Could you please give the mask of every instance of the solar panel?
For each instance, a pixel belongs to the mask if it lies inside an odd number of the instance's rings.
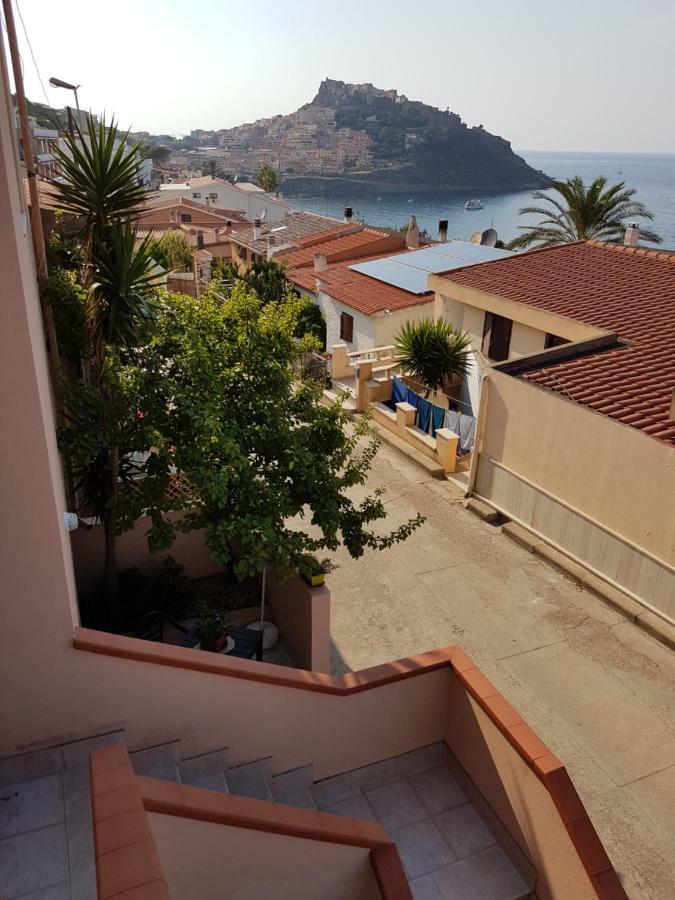
[[[427,292],[427,275],[501,258],[512,255],[509,251],[460,241],[445,243],[414,251],[395,254],[389,257],[358,263],[348,267],[352,270],[415,294],[421,294]]]

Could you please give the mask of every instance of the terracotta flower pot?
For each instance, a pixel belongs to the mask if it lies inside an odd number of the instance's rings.
[[[226,645],[228,637],[228,632],[226,628],[219,638],[201,638],[201,649],[210,652],[218,652],[223,649]]]

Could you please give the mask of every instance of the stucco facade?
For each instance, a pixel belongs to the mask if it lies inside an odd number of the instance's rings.
[[[260,191],[244,190],[222,179],[216,179],[203,183],[206,179],[196,179],[192,182],[169,184],[165,184],[160,187],[160,196],[164,198],[171,197],[181,197],[204,205],[208,199],[211,205],[228,209],[244,209],[246,218],[250,221],[264,215],[267,222],[281,221],[291,210],[290,203]]]

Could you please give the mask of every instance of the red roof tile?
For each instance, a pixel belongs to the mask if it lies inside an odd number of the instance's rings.
[[[286,272],[286,277],[292,282],[313,292],[318,278],[321,283],[323,292],[338,301],[366,315],[372,315],[387,309],[391,311],[431,302],[434,296],[432,292],[421,294],[415,294],[387,284],[351,269],[352,261],[331,265],[317,274],[312,267],[295,268]],[[392,250],[387,252],[359,258],[358,262],[392,256]]]
[[[528,380],[675,446],[675,424],[668,416],[675,379],[675,253],[588,241],[553,247],[521,254],[505,259],[452,271],[444,276],[452,282],[509,299],[613,332],[629,343],[628,347],[568,360],[527,372],[522,376]]]
[[[353,250],[357,251],[355,256],[360,256],[358,250],[365,248],[370,244],[376,244],[389,237],[389,232],[379,231],[365,226],[362,230],[342,236],[338,235],[334,236],[330,239],[315,243],[309,246],[304,246],[300,249],[278,255],[289,268],[312,265],[316,253],[324,253],[329,260],[333,256]]]

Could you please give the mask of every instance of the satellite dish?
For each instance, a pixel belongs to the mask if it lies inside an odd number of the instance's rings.
[[[478,243],[481,245],[489,247],[495,247],[496,243],[498,239],[498,235],[496,231],[492,228],[487,228],[482,234]]]
[[[471,237],[470,242],[474,244],[481,244],[482,240],[482,233],[480,232],[474,232]]]

